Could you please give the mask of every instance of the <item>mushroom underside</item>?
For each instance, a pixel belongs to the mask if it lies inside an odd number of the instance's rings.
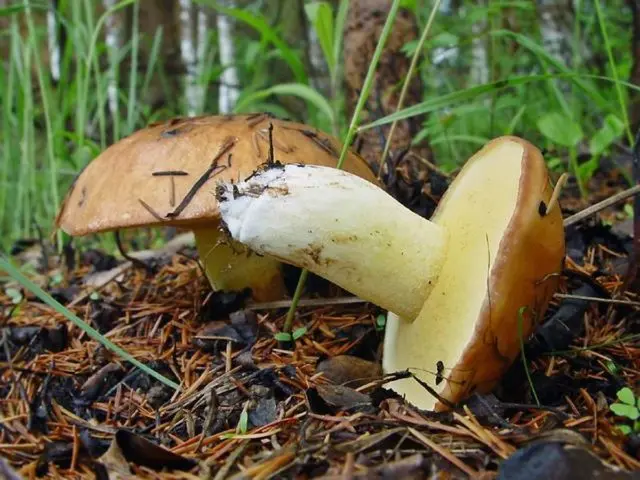
[[[517,206],[522,172],[522,162],[508,160],[524,156],[522,146],[516,143],[508,143],[501,146],[482,162],[475,162],[458,181],[433,221],[447,230],[449,239],[446,259],[435,287],[424,303],[422,310],[414,321],[403,319],[395,315],[389,315],[385,337],[383,364],[385,372],[409,370],[439,394],[443,394],[448,383],[458,383],[456,390],[471,391],[479,378],[477,370],[491,366],[461,364],[464,352],[476,342],[482,342],[498,356],[505,356],[505,365],[511,362],[508,352],[500,353],[499,324],[503,321],[499,316],[511,312],[495,311],[496,318],[490,318],[496,325],[481,325],[484,309],[491,306],[492,296],[506,295],[507,291],[491,291],[498,286],[490,274],[500,256],[506,230]],[[413,378],[407,378],[387,385],[419,408],[430,410],[434,408],[438,400]],[[449,401],[459,400],[458,396],[445,395]],[[499,378],[500,372],[494,371],[495,378]],[[523,288],[516,283],[513,288]]]

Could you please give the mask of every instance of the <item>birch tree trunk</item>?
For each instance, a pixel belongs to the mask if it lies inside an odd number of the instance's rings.
[[[49,67],[51,76],[54,82],[58,82],[60,80],[61,68],[61,49],[59,33],[59,23],[56,17],[58,6],[58,0],[50,0],[49,8],[46,15],[47,21],[47,34],[49,58]]]
[[[235,106],[239,95],[237,70],[235,66],[235,50],[233,42],[233,28],[232,19],[223,14],[218,14],[216,21],[217,26],[220,57],[220,63],[223,69],[220,79],[220,83],[218,99],[218,109],[220,113],[225,114],[231,112]],[[228,7],[233,7],[233,2],[229,0],[221,0],[221,4]]]
[[[459,48],[457,47],[438,47],[434,48],[431,56],[433,64],[437,66],[442,65],[452,65],[458,62],[457,61],[459,56]],[[449,17],[454,14],[453,7],[453,0],[442,0],[440,4],[438,15],[440,17]]]
[[[568,67],[572,67],[572,56],[571,45],[572,33],[571,29],[573,13],[572,0],[538,0],[538,12],[541,36],[543,45],[548,52],[557,59],[561,61]]]
[[[413,144],[413,139],[421,129],[425,116],[421,115],[398,122],[390,146],[389,158],[381,158],[391,125],[366,130],[357,136],[355,147],[376,173],[382,164],[383,178],[389,193],[413,211],[427,217],[431,215],[441,193],[440,186],[446,187],[446,182],[439,182],[435,189],[432,181],[436,176],[428,166],[433,159],[431,148],[426,140]],[[351,0],[345,29],[344,48],[344,59],[348,116],[352,115],[375,49],[391,5],[391,0]],[[373,86],[361,116],[362,123],[367,123],[396,112],[400,93],[411,61],[401,49],[406,43],[418,38],[417,22],[410,12],[400,9],[380,59],[374,78]],[[405,108],[420,102],[423,98],[423,86],[419,75],[412,78],[404,103]]]
[[[182,61],[186,72],[184,78],[184,90],[187,115],[192,116],[196,115],[202,108],[203,92],[203,88],[198,82],[198,72],[197,29],[197,10],[194,5],[192,0],[179,0],[180,36],[180,49]]]
[[[488,56],[488,45],[486,33],[488,28],[488,21],[487,16],[485,16],[473,23],[471,28],[473,36],[472,45],[471,78],[472,85],[482,85],[487,83],[490,77],[489,73]],[[478,2],[478,6],[486,7],[486,1]]]
[[[105,26],[105,41],[109,65],[107,76],[108,81],[107,90],[107,95],[109,111],[113,119],[118,118],[118,95],[119,73],[119,67],[118,54],[123,44],[123,26],[119,17],[114,14],[110,14],[106,19]],[[117,0],[103,0],[103,6],[105,11],[111,9],[117,4]]]
[[[640,0],[627,0],[627,4],[632,14],[631,19],[633,34],[631,46],[631,51],[633,62],[629,77],[629,82],[636,85],[640,86]],[[632,128],[635,133],[640,127],[640,95],[635,89],[628,89],[630,99],[629,104],[629,116]]]

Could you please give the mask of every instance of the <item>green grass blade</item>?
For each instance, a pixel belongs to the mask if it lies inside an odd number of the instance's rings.
[[[594,2],[598,21],[601,31],[608,59],[610,69],[615,80],[615,86],[621,114],[624,123],[629,145],[634,145],[634,137],[631,131],[626,102],[620,85],[617,65],[613,55],[604,17],[600,3],[600,0],[595,0]]]
[[[436,97],[399,111],[365,125],[360,126],[358,131],[363,131],[390,123],[396,120],[401,120],[415,116],[420,115],[444,108],[460,102],[474,99],[481,95],[494,92],[508,88],[531,83],[545,81],[550,78],[570,78],[579,77],[600,80],[618,84],[640,91],[640,87],[627,82],[613,79],[609,77],[596,75],[573,73],[559,74],[531,75],[526,76],[512,77],[483,85],[479,85],[460,90]]]
[[[537,406],[541,405],[535,389],[529,369],[524,348],[523,328],[524,318],[524,312],[527,308],[525,305],[518,310],[518,334],[520,345],[521,358],[527,379],[530,386],[531,391],[534,398]]]
[[[333,124],[334,116],[334,112],[329,102],[316,90],[308,85],[296,83],[281,84],[249,94],[240,99],[233,110],[240,113],[255,102],[273,95],[290,95],[299,97],[311,103],[323,113]]]
[[[371,61],[357,103],[355,107],[346,137],[344,140],[340,156],[336,168],[340,169],[344,163],[351,144],[357,132],[358,123],[360,114],[368,98],[377,66],[388,37],[390,33],[401,2],[401,0],[394,0],[391,6],[386,20]],[[291,306],[288,311],[285,323],[290,329],[297,306],[301,296],[308,272],[307,269],[303,270],[298,282]],[[289,329],[284,331],[288,333]]]
[[[434,21],[436,15],[440,6],[441,0],[436,0],[433,5],[428,19],[411,60],[409,68],[406,74],[398,101],[396,111],[401,110],[415,71],[417,64],[419,58]],[[391,142],[397,125],[397,121],[393,121],[391,125],[384,147],[383,152],[381,156],[377,174],[378,179],[380,179],[391,146]]]
[[[556,69],[559,73],[570,74],[575,73],[561,61],[552,55],[543,47],[525,35],[506,30],[498,30],[490,33],[491,35],[499,37],[507,37],[513,39],[519,44]],[[595,86],[589,84],[581,80],[579,76],[569,77],[577,87],[585,92],[588,96],[592,98],[598,107],[604,110],[610,109],[610,102],[600,94]]]

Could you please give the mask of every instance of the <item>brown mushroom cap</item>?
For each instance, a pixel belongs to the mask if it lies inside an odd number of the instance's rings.
[[[269,124],[273,125],[272,137],[275,160],[284,163],[304,163],[335,167],[342,146],[336,139],[303,124],[274,119],[265,114],[209,116],[176,119],[144,128],[110,146],[89,164],[80,174],[67,194],[56,220],[56,225],[73,236],[137,226],[172,225],[194,227],[210,225],[219,221],[218,205],[214,192],[216,180],[235,181],[246,178],[269,159]],[[350,151],[344,164],[344,169],[375,183],[375,176],[361,157]],[[185,205],[181,211],[176,211],[182,201]],[[194,187],[199,182],[200,188]]]

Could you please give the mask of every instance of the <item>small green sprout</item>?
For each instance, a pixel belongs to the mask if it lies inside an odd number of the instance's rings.
[[[295,330],[291,333],[285,332],[279,332],[274,335],[274,337],[277,341],[286,342],[294,341],[300,338],[307,333],[307,327],[300,327]]]
[[[18,304],[23,300],[23,296],[21,290],[11,287],[9,287],[5,289],[5,293],[9,298],[14,305]]]
[[[64,278],[62,274],[63,273],[57,272],[51,276],[51,284],[55,286],[61,284],[64,279]]]
[[[640,398],[637,398],[632,390],[628,387],[624,387],[617,392],[617,397],[619,401],[614,403],[610,406],[610,410],[616,415],[621,417],[625,417],[633,422],[632,426],[625,424],[617,425],[617,427],[624,435],[628,435],[633,432],[640,433],[640,421],[637,420],[640,418]]]
[[[245,403],[245,406],[242,411],[240,415],[239,421],[237,427],[237,433],[242,434],[246,434],[248,430],[248,417],[247,406]]]

